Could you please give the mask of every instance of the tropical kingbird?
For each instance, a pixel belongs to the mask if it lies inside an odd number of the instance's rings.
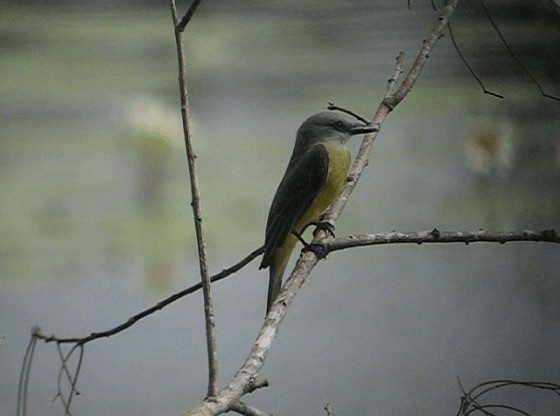
[[[338,196],[346,182],[351,160],[351,156],[346,144],[351,136],[372,132],[373,128],[367,125],[350,121],[340,113],[328,111],[313,115],[306,119],[297,131],[295,145],[287,168],[274,197],[268,216],[265,239],[265,250],[260,269],[270,267],[270,271],[267,305],[267,313],[282,288],[282,277],[298,238],[295,233],[301,234],[308,225],[319,221],[321,215]]]

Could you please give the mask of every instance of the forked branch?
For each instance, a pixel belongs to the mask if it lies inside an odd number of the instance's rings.
[[[218,392],[212,400],[205,400],[186,414],[191,415],[217,415],[231,410],[231,404],[238,401],[246,392],[246,385],[255,378],[263,365],[281,323],[296,294],[319,260],[312,251],[307,251],[300,256],[293,271],[270,310],[247,359],[227,386]],[[387,94],[379,105],[370,125],[375,126],[377,131],[366,135],[349,175],[349,180],[339,197],[335,202],[325,218],[332,223],[339,217],[367,162],[371,148],[380,128],[388,114],[401,102],[411,89],[422,70],[431,51],[442,35],[448,20],[457,6],[458,0],[448,0],[441,14],[438,22],[431,31],[414,64],[407,76],[395,92]],[[322,241],[326,236],[325,231],[319,231],[313,241],[318,242]],[[397,66],[402,63],[404,55],[397,62]],[[401,74],[397,67],[394,73]],[[390,81],[388,89],[393,85]]]

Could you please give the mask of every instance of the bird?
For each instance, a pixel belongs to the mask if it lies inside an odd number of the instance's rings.
[[[332,234],[332,226],[320,223],[321,215],[338,196],[346,182],[352,156],[346,145],[351,136],[373,132],[375,128],[362,122],[353,122],[344,114],[334,111],[324,111],[308,117],[297,130],[293,151],[285,172],[273,199],[268,216],[265,235],[264,253],[259,269],[269,268],[269,282],[267,302],[267,315],[281,289],[283,275],[292,252],[303,231],[311,224],[322,225]]]

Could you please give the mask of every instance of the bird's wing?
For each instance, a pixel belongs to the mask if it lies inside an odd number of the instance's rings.
[[[283,245],[288,235],[292,231],[294,226],[310,207],[324,185],[327,177],[329,161],[328,152],[324,145],[318,144],[307,150],[300,160],[293,168],[286,172],[279,186],[272,203],[268,218],[265,241],[265,251],[260,268],[267,268],[273,260],[275,252]]]

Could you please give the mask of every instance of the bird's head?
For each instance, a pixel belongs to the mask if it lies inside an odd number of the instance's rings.
[[[374,131],[374,128],[359,121],[352,121],[345,115],[341,113],[333,111],[325,111],[311,116],[305,120],[298,130],[297,135],[297,141],[305,147],[311,146],[319,142],[328,141],[337,141],[344,144],[354,135],[369,133]]]

